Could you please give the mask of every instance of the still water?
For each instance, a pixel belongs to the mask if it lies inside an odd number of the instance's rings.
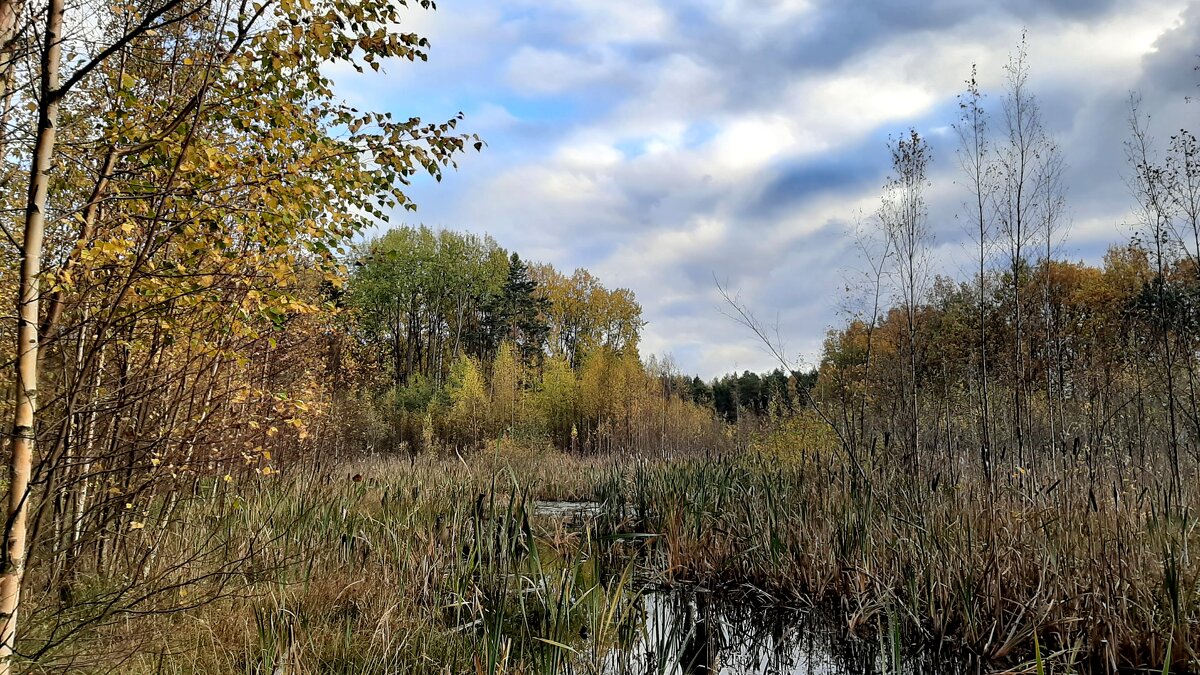
[[[624,614],[619,636],[600,644],[588,639],[574,640],[576,658],[558,664],[557,671],[616,675],[755,675],[928,673],[932,675],[956,675],[977,672],[966,664],[895,644],[885,629],[865,638],[848,634],[844,620],[831,612],[783,607],[760,597],[714,592],[689,586],[656,587],[651,583],[634,592],[631,611]],[[537,502],[534,513],[579,527],[599,516],[602,505],[590,502]],[[571,627],[572,638],[585,638],[587,630]]]
[[[939,662],[928,655],[896,653],[886,636],[864,639],[848,635],[833,618],[820,612],[766,607],[694,589],[682,588],[644,593],[641,598],[641,623],[634,638],[608,655],[601,672],[617,675],[744,675],[855,674],[903,672],[948,674],[966,672],[962,665]]]

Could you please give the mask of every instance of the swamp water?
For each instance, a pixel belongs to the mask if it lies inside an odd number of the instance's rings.
[[[538,564],[544,566],[537,584],[529,584],[497,614],[502,618],[480,636],[495,643],[494,654],[517,651],[540,672],[616,675],[740,675],[918,673],[944,675],[973,672],[962,663],[948,662],[898,646],[885,630],[867,640],[849,635],[843,622],[826,612],[782,607],[752,596],[738,596],[687,586],[664,587],[658,584],[651,555],[627,553],[639,545],[639,539],[616,537],[603,541],[591,541],[592,551],[570,566],[544,555]],[[602,511],[602,505],[590,502],[539,502],[532,505],[532,515],[584,530]]]
[[[766,675],[902,673],[957,673],[963,670],[919,656],[896,656],[885,635],[882,641],[860,639],[846,634],[831,616],[812,611],[764,607],[736,599],[689,588],[678,588],[666,591],[650,591],[640,597],[642,612],[633,641],[610,653],[600,672],[618,675],[662,674],[667,675]]]

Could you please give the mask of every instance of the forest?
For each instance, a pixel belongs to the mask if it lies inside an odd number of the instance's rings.
[[[703,433],[720,434],[720,420],[781,418],[801,408],[815,380],[815,372],[730,374],[709,382],[684,375],[667,359],[639,356],[641,309],[629,289],[608,290],[584,268],[566,276],[547,264],[529,264],[487,238],[422,227],[395,229],[357,249],[346,288],[333,291],[330,300],[347,314],[330,371],[359,396],[352,407],[372,414],[358,424],[363,450],[404,448],[416,455],[428,446],[478,449],[486,440],[507,436],[572,452],[689,449],[704,446]]]
[[[724,644],[709,627],[737,613],[800,612],[800,647],[772,632],[777,670],[817,643],[827,667],[844,672],[1190,672],[1200,661],[1200,534],[1200,142],[1190,130],[1157,130],[1136,95],[1129,100],[1125,147],[1134,221],[1098,262],[1065,260],[1068,161],[1043,119],[1024,39],[1003,66],[1004,90],[986,93],[969,67],[954,126],[956,179],[972,261],[968,275],[939,271],[929,214],[931,146],[916,128],[894,135],[878,208],[846,233],[859,247],[859,274],[812,367],[796,363],[751,308],[723,289],[727,311],[780,365],[705,379],[640,348],[647,319],[632,291],[581,268],[568,273],[477,233],[416,225],[413,183],[453,181],[460,158],[489,150],[463,115],[435,121],[354,107],[337,93],[335,74],[422,67],[430,42],[406,29],[406,11],[434,8],[429,0],[142,0],[106,4],[0,0],[1,288],[15,311],[0,324],[7,459],[4,548],[0,560],[0,673],[514,673],[719,672]],[[656,620],[681,624],[654,638]]]

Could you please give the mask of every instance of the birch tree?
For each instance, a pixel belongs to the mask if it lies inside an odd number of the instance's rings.
[[[1135,171],[1130,185],[1137,204],[1139,231],[1136,238],[1149,252],[1153,275],[1148,294],[1151,307],[1153,338],[1161,352],[1162,373],[1165,380],[1168,430],[1167,446],[1172,472],[1172,487],[1178,497],[1182,495],[1175,374],[1178,352],[1174,339],[1177,326],[1177,306],[1168,276],[1175,257],[1176,241],[1172,233],[1177,207],[1171,193],[1172,183],[1168,168],[1156,160],[1147,120],[1140,111],[1138,98],[1134,96],[1130,101],[1129,125],[1131,136],[1126,145],[1127,158]]]
[[[1054,161],[1056,150],[1044,127],[1039,106],[1030,86],[1027,44],[1024,36],[1006,66],[1006,94],[1003,103],[1001,139],[995,151],[999,185],[996,189],[996,219],[1006,258],[1012,315],[1013,333],[1011,347],[1013,392],[1012,428],[1019,460],[1023,462],[1031,424],[1028,412],[1028,362],[1026,301],[1023,286],[1028,277],[1028,258],[1044,228],[1051,227],[1053,219],[1038,220],[1050,213],[1047,200],[1052,197],[1052,174],[1056,169]]]
[[[954,126],[959,142],[957,157],[969,198],[964,205],[964,214],[971,235],[976,241],[976,277],[978,337],[979,425],[981,459],[986,475],[991,476],[991,417],[989,393],[988,361],[989,357],[987,321],[988,302],[987,295],[987,274],[993,236],[995,190],[996,186],[991,144],[988,134],[988,115],[984,107],[984,96],[978,84],[976,67],[972,66],[965,92],[959,95],[960,116]]]
[[[338,249],[386,210],[412,208],[402,188],[417,171],[438,176],[472,140],[454,130],[459,118],[433,124],[355,109],[338,101],[322,68],[333,61],[378,70],[383,59],[424,59],[425,39],[397,30],[402,3],[178,0],[95,8],[67,7],[64,0],[48,0],[44,6],[4,5],[0,19],[17,14],[17,27],[36,17],[42,26],[28,73],[38,84],[30,101],[34,143],[25,163],[24,213],[17,245],[15,383],[5,553],[0,566],[0,673],[11,672],[19,636],[22,586],[46,500],[39,486],[74,500],[76,510],[90,508],[88,484],[115,474],[113,462],[123,456],[121,493],[166,457],[180,472],[224,465],[203,441],[223,412],[245,412],[246,392],[263,391],[279,371],[270,358],[253,370],[228,368],[245,358],[233,350],[268,344],[261,331],[314,309],[292,290],[307,273],[319,276],[334,271]],[[95,400],[90,407],[106,411],[110,442],[71,446],[96,455],[72,460],[69,476],[63,469],[67,438],[97,438],[90,426],[97,417],[79,409],[80,393],[95,377],[71,376],[41,377],[49,348],[80,354],[73,367],[85,373],[115,372],[120,381],[114,400]],[[134,585],[123,589],[84,621],[97,622],[108,612],[136,610],[137,598],[154,596]],[[136,438],[152,434],[171,441],[153,456]],[[98,542],[101,574],[119,537]],[[98,167],[90,188],[81,188],[79,167]],[[70,508],[53,510],[57,531],[76,530],[60,521]],[[96,504],[100,524],[113,513],[108,504]],[[59,138],[69,138],[72,161],[65,162]],[[130,524],[129,515],[115,512],[118,523]],[[176,368],[187,377],[161,377]],[[129,420],[118,435],[117,419]],[[104,354],[118,357],[98,365]]]
[[[922,437],[920,431],[919,329],[918,318],[921,303],[926,299],[929,282],[929,253],[933,236],[928,226],[928,210],[925,195],[928,185],[927,170],[930,159],[928,144],[914,129],[894,141],[891,148],[893,174],[885,187],[879,217],[894,251],[895,272],[899,297],[905,320],[907,367],[907,464],[914,473],[920,462],[919,454]]]

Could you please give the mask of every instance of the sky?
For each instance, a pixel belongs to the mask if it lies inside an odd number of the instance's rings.
[[[1127,241],[1133,232],[1126,152],[1130,94],[1136,92],[1160,142],[1183,126],[1200,132],[1200,101],[1189,103],[1200,82],[1200,2],[1134,0],[439,0],[437,11],[409,9],[403,27],[431,40],[428,63],[388,62],[382,74],[334,73],[342,94],[352,105],[435,121],[465,113],[460,129],[481,135],[488,146],[467,156],[440,183],[419,179],[408,192],[420,209],[395,215],[393,222],[491,234],[502,246],[566,271],[585,266],[608,286],[631,288],[643,307],[642,355],[670,355],[681,370],[708,378],[731,371],[772,369],[778,364],[751,333],[728,317],[717,287],[718,280],[778,335],[790,360],[815,366],[826,331],[847,318],[847,286],[855,286],[864,268],[855,245],[855,222],[870,227],[889,168],[888,139],[914,127],[931,145],[929,209],[937,269],[948,277],[967,279],[974,245],[960,218],[967,195],[955,157],[958,96],[975,63],[989,108],[999,111],[1007,59],[1027,31],[1032,87],[1049,130],[1066,159],[1067,208],[1059,256],[1096,263],[1111,244]]]

